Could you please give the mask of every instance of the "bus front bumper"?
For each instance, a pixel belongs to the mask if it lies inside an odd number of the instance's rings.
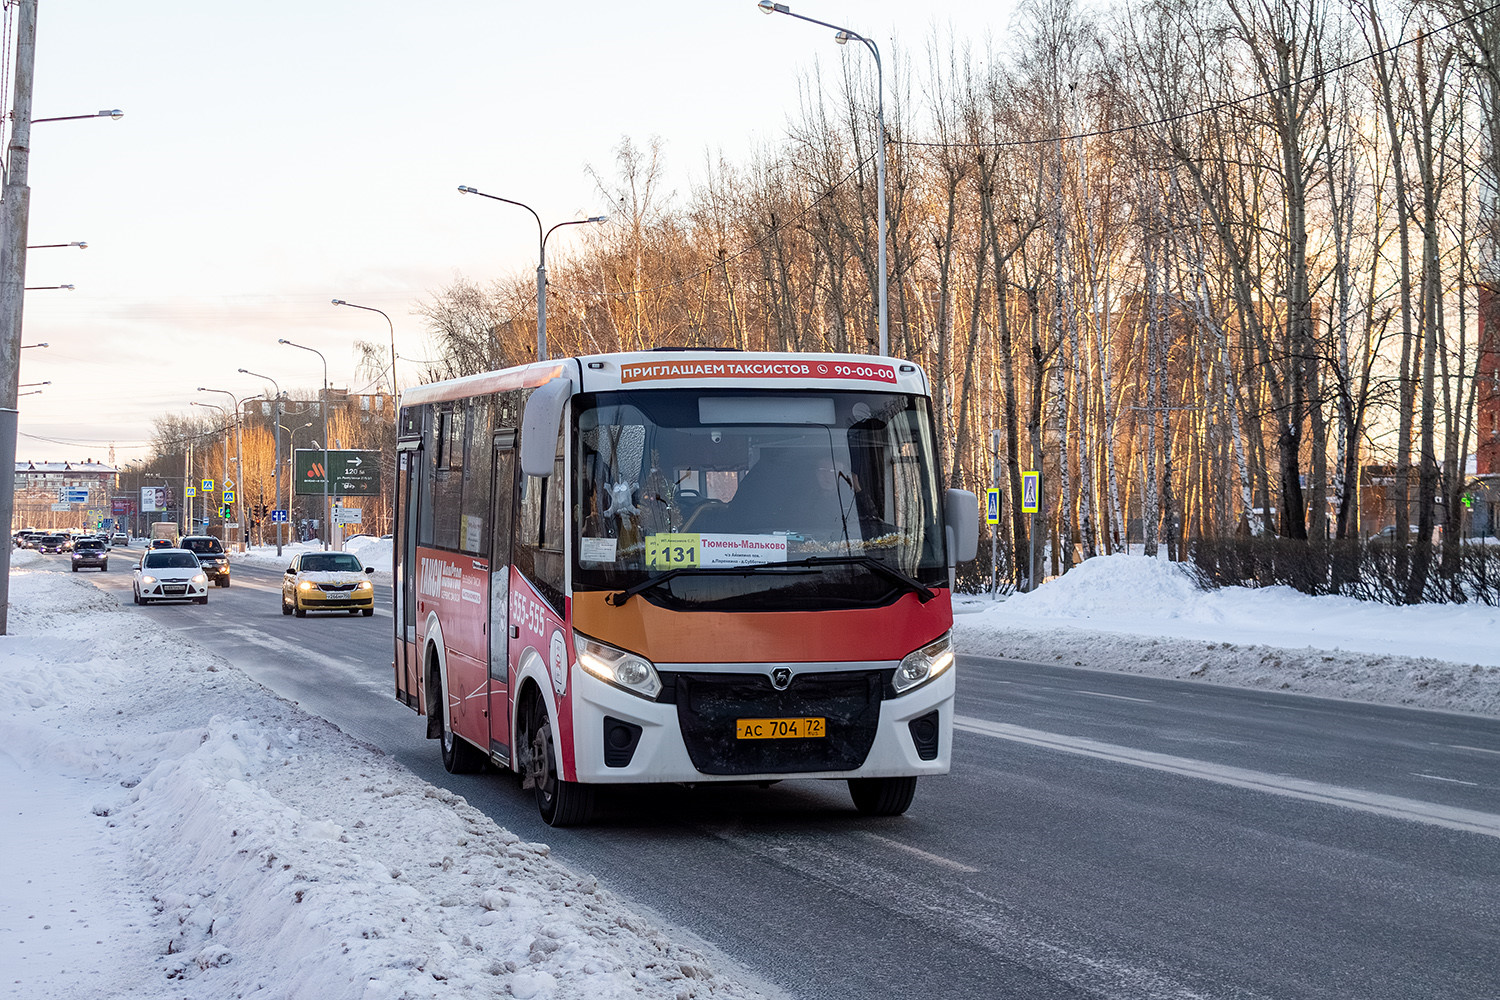
[[[914,690],[892,698],[884,684],[895,664],[822,665],[827,668],[800,673],[785,692],[775,692],[753,665],[735,664],[733,674],[720,667],[663,672],[667,687],[659,701],[648,701],[577,669],[573,670],[575,781],[594,783],[685,783],[771,781],[789,778],[874,778],[946,774],[950,770],[955,674],[953,668]],[[822,719],[822,735],[750,738],[748,733],[788,729],[787,720]],[[759,720],[773,725],[746,725],[746,720]]]

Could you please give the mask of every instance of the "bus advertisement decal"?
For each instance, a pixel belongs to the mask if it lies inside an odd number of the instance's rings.
[[[894,365],[869,362],[790,360],[736,361],[715,360],[644,363],[628,363],[620,365],[620,382],[624,384],[646,381],[682,379],[820,379],[839,380],[850,379],[896,384],[897,378]]]

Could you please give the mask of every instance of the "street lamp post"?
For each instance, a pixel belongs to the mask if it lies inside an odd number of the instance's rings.
[[[240,367],[239,372],[270,381],[275,392],[276,407],[273,419],[274,467],[275,484],[273,494],[273,508],[279,503],[281,480],[280,433],[281,426],[280,421],[283,411],[282,395],[277,382],[269,377]],[[276,544],[278,557],[282,556],[282,546],[283,522],[276,520]]]
[[[397,391],[396,378],[396,354],[393,323],[385,312],[377,308],[355,304],[341,299],[332,299],[332,304],[336,306],[345,306],[362,310],[376,312],[386,319],[390,330],[391,358],[391,368],[390,373],[392,404],[394,408]]]
[[[296,428],[290,428],[278,423],[278,429],[287,431],[289,444],[287,462],[290,463],[295,452],[294,443],[294,435],[296,431],[312,427],[314,422],[310,421]],[[293,490],[294,470],[288,475],[287,492],[287,513],[289,527],[293,520],[291,516],[293,512]],[[294,542],[296,538],[290,538]]]
[[[318,355],[323,362],[324,374],[321,409],[322,413],[323,486],[323,518],[320,533],[325,551],[330,548],[331,524],[330,525],[331,511],[329,504],[329,482],[330,475],[327,444],[328,390],[327,361],[322,353],[312,348],[292,342],[284,338],[279,338],[278,343],[312,352]]]
[[[220,488],[222,491],[224,481],[228,481],[230,469],[229,446],[229,432],[231,417],[227,409],[217,404],[207,403],[195,400],[190,403],[193,405],[214,408],[224,414],[226,435],[224,453],[223,477],[220,483]],[[209,516],[208,498],[205,494],[204,513],[206,521]],[[228,547],[227,527],[224,532],[226,537],[222,539]]]
[[[538,214],[529,206],[521,202],[481,192],[474,187],[460,185],[458,189],[460,193],[472,194],[524,208],[532,214],[538,225],[539,239],[539,264],[537,270],[537,360],[545,360],[547,356],[546,345],[546,293],[545,245],[552,232],[563,226],[605,223],[608,216],[593,216],[585,219],[561,222],[543,232],[543,224]]]
[[[878,114],[877,162],[877,184],[879,191],[877,209],[878,260],[878,307],[879,351],[882,356],[889,356],[886,245],[886,152],[886,135],[883,110],[883,71],[878,47],[874,41],[851,30],[792,12],[787,5],[769,0],[759,0],[758,6],[765,14],[779,13],[835,30],[836,43],[843,45],[852,40],[864,43],[874,56],[877,68]]]
[[[243,495],[243,462],[241,424],[241,413],[244,399],[237,399],[230,391],[203,387],[198,387],[198,391],[226,394],[233,403],[236,450],[236,479],[235,486],[238,529],[241,553],[246,552],[246,527],[248,523],[245,517],[245,509]]]
[[[18,377],[22,327],[29,207],[29,161],[35,65],[37,0],[21,0],[14,4],[14,78],[10,136],[4,159],[4,181],[0,196],[0,523],[12,525],[14,514],[15,459],[18,424]],[[0,547],[0,635],[8,634],[10,547]]]

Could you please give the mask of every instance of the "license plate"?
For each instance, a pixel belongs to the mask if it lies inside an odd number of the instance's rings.
[[[820,738],[826,736],[826,721],[824,717],[807,718],[736,719],[737,739],[745,739]]]

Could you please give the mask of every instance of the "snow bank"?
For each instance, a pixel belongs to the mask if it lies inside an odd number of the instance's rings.
[[[281,556],[277,556],[275,545],[250,546],[245,553],[231,551],[232,562],[280,571],[284,569],[295,555],[302,552],[322,551],[322,545],[316,542],[306,543],[283,543]],[[366,565],[376,568],[377,576],[393,573],[393,541],[365,535],[347,540],[343,549],[355,555]]]
[[[1366,603],[1343,597],[1309,597],[1286,587],[1198,590],[1181,565],[1139,556],[1117,555],[1091,559],[1029,594],[1017,594],[997,605],[985,598],[961,600],[955,631],[963,652],[1378,702],[1500,716],[1500,610],[1481,605],[1428,605],[1401,607]]]
[[[271,694],[204,648],[67,573],[21,571],[11,576],[11,635],[0,637],[0,778],[7,790],[0,837],[6,845],[6,879],[0,881],[0,965],[7,998],[219,997],[253,996],[323,1000],[448,997],[747,998],[761,994],[726,976],[584,876],[551,860],[547,846],[521,842],[457,796],[424,783],[376,751]]]

